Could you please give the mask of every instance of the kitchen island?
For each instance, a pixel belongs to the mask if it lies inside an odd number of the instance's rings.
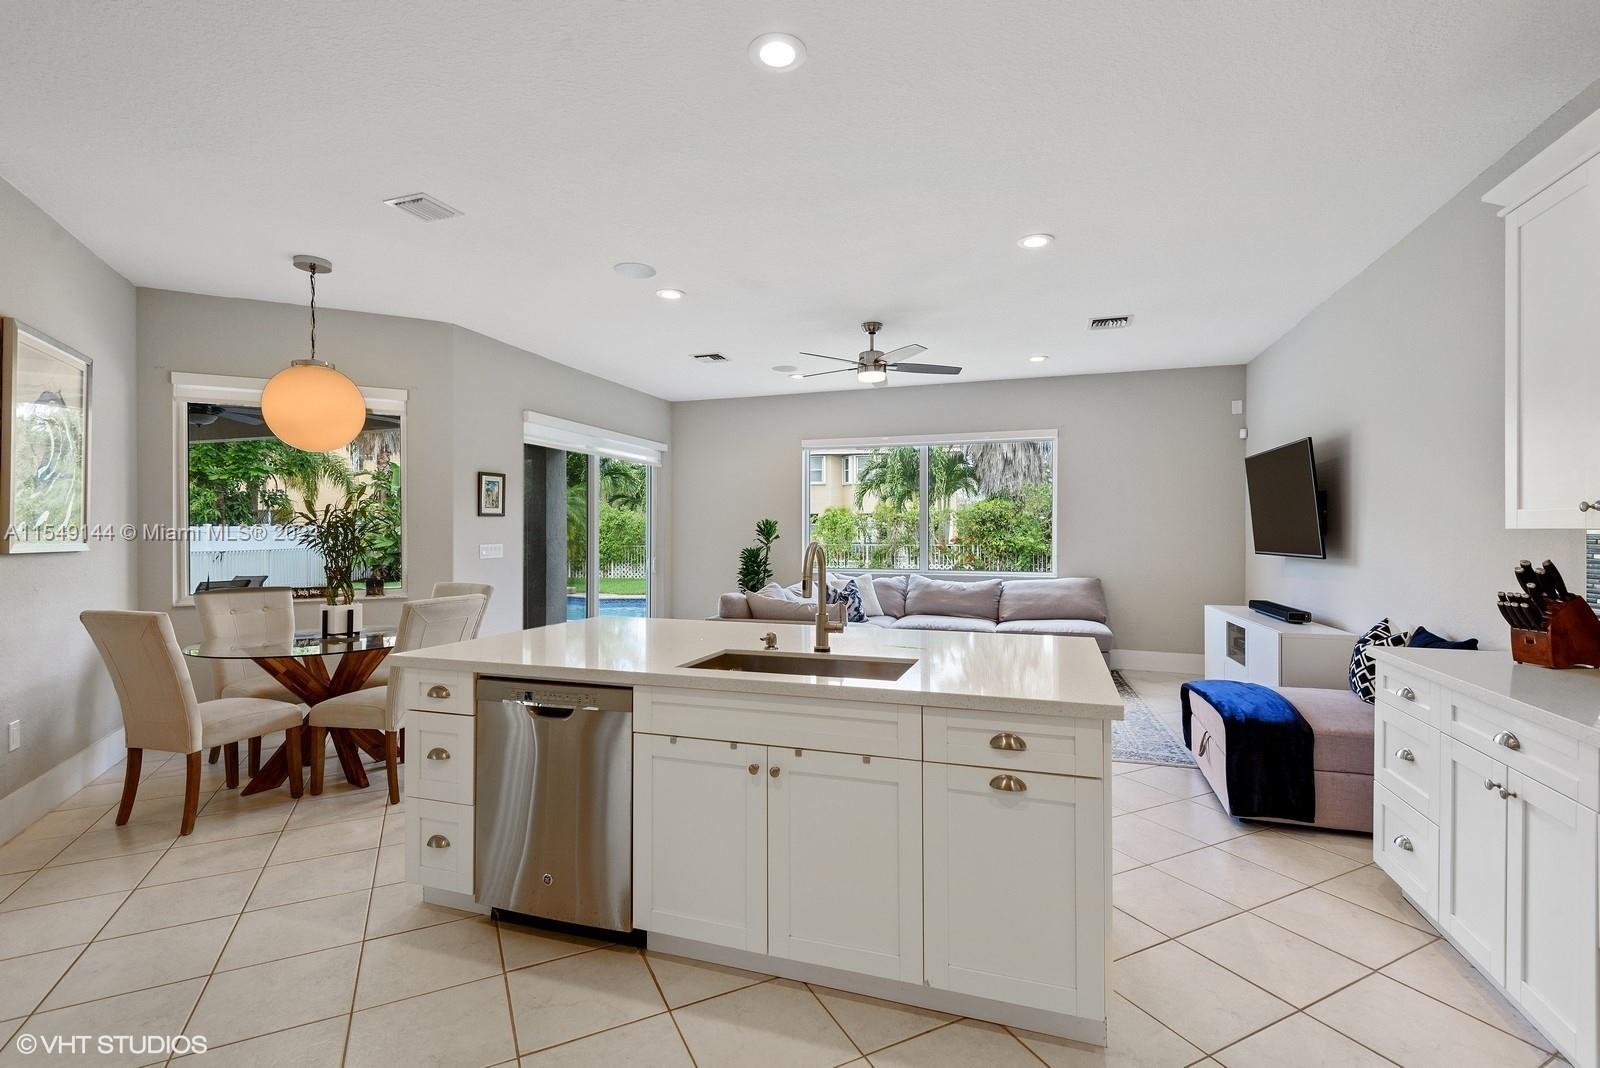
[[[631,764],[621,792],[609,786],[598,803],[631,808],[631,921],[652,949],[1096,1043],[1105,1042],[1110,904],[1110,726],[1124,706],[1093,639],[892,630],[857,625],[832,636],[832,652],[813,654],[814,627],[799,624],[606,617],[394,655],[392,680],[407,708],[407,873],[431,902],[482,911],[497,905],[480,870],[487,822],[530,805],[528,796],[504,796],[505,767],[525,758],[475,725],[480,689],[505,692],[504,680],[527,680],[527,716],[548,714],[540,694],[556,686],[631,690]],[[573,881],[555,865],[542,882]],[[596,817],[626,827],[622,812]],[[553,865],[529,856],[529,868]]]

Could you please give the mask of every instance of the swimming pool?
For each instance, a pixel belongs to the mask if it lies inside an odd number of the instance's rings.
[[[599,615],[636,618],[644,618],[647,614],[647,598],[643,596],[632,596],[602,595],[599,602]],[[567,598],[567,619],[571,621],[585,618],[586,600],[583,595],[569,594]]]

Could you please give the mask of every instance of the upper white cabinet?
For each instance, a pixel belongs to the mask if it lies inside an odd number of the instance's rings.
[[[1600,407],[1600,249],[1600,115],[1589,117],[1483,197],[1485,201],[1502,206],[1505,220],[1505,406],[1506,522],[1509,528],[1586,528],[1600,526],[1600,424],[1594,414]]]

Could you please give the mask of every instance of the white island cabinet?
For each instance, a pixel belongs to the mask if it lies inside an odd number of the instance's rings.
[[[915,661],[900,678],[868,680],[683,668],[684,664],[724,649],[759,650],[764,632],[776,632],[780,650],[811,650],[807,626],[664,620],[595,619],[396,656],[403,686],[426,694],[410,675],[427,671],[453,681],[494,676],[633,688],[632,790],[633,922],[654,949],[1093,1042],[1105,1042],[1110,896],[1110,729],[1123,708],[1103,659],[1091,640],[1042,636],[890,632],[856,626],[833,638],[835,655]],[[431,769],[424,758],[408,774],[408,871],[430,901],[474,907],[470,854],[451,850],[472,840],[474,813],[501,800],[473,795],[470,762]],[[435,707],[408,721],[437,748],[472,736],[445,722],[472,706]],[[435,834],[452,845],[431,850]]]
[[[1575,1068],[1599,1068],[1600,870],[1597,866],[1597,812],[1600,808],[1600,672],[1580,669],[1561,671],[1516,664],[1503,652],[1396,649],[1372,651],[1379,666],[1375,768],[1374,857],[1416,907],[1550,1039]]]

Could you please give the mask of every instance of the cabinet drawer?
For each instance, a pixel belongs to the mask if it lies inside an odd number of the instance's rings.
[[[936,708],[923,708],[924,760],[932,762],[1098,777],[1105,773],[1102,761],[1102,727],[1100,723],[1022,714]]]
[[[921,759],[921,709],[916,706],[864,701],[807,699],[777,695],[737,694],[698,690],[650,687],[635,689],[634,726],[636,733],[690,737],[857,754]]]
[[[1376,697],[1380,701],[1387,697],[1393,706],[1402,709],[1433,727],[1441,727],[1436,709],[1438,704],[1437,690],[1434,684],[1420,675],[1379,660],[1377,664]]]
[[[391,679],[391,685],[399,685],[405,701],[404,707],[409,710],[434,712],[470,716],[474,711],[473,674],[409,667],[398,672],[398,679]]]
[[[474,806],[414,798],[408,802],[406,849],[407,880],[423,886],[471,895],[474,887]]]
[[[412,797],[461,804],[472,804],[474,800],[475,749],[474,732],[475,718],[426,712],[411,712],[405,722],[409,755],[406,778],[407,794]]]
[[[1375,778],[1393,794],[1434,822],[1439,821],[1438,806],[1440,753],[1439,732],[1396,706],[1392,698],[1380,697],[1375,706],[1374,762]]]
[[[1571,737],[1537,725],[1510,712],[1453,692],[1443,694],[1448,730],[1453,737],[1513,769],[1529,776],[1592,809],[1600,808],[1600,751],[1583,744]]]
[[[1436,826],[1380,784],[1375,784],[1373,840],[1376,862],[1431,921],[1437,914],[1437,895],[1439,874],[1438,834]]]

